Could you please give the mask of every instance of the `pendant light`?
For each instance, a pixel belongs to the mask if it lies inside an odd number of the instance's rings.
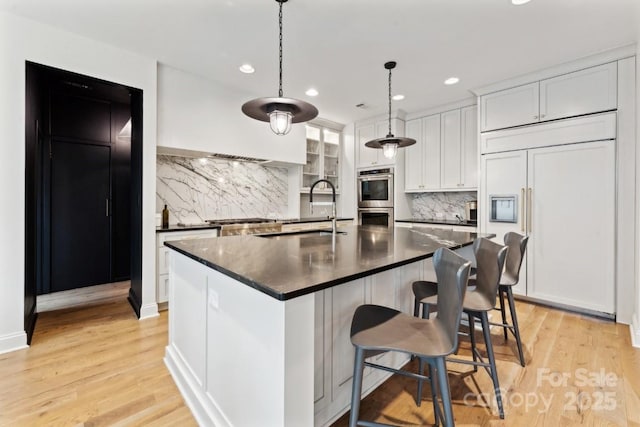
[[[385,69],[389,70],[388,85],[389,90],[388,93],[388,133],[386,137],[374,139],[364,144],[370,148],[381,149],[383,150],[383,154],[386,158],[393,159],[396,155],[397,149],[415,144],[416,140],[404,137],[395,137],[391,132],[391,103],[392,99],[391,90],[391,70],[396,67],[396,62],[391,61],[384,64]]]
[[[272,131],[278,135],[286,135],[291,129],[292,123],[298,123],[311,120],[318,115],[318,110],[312,105],[306,102],[296,99],[283,97],[282,82],[282,67],[283,53],[282,43],[283,39],[282,10],[283,4],[289,0],[275,0],[279,5],[279,97],[271,97],[259,98],[249,101],[242,105],[242,112],[246,115],[254,119],[271,123],[270,124]]]

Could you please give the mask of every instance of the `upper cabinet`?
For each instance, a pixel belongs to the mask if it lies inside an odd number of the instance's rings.
[[[416,144],[405,148],[405,191],[416,192],[431,190],[438,190],[440,187],[440,114],[436,114],[428,117],[406,121],[406,136],[416,140]]]
[[[325,179],[331,182],[338,192],[340,182],[339,178],[341,145],[341,136],[340,131],[313,124],[305,124],[306,132],[306,154],[307,160],[302,169],[302,177],[301,192],[307,193],[313,183],[319,179]],[[316,188],[329,190],[328,184],[322,183]]]
[[[528,123],[532,123],[538,121],[539,117],[539,82],[529,84],[485,95],[480,98],[482,115],[481,116],[481,130],[484,131],[511,127]]]
[[[481,110],[481,132],[558,119],[611,110],[615,109],[617,104],[617,63],[614,62],[589,68],[548,79],[480,96]]]
[[[478,141],[477,136],[477,107],[474,105],[437,114],[407,121],[406,126],[406,132],[408,137],[416,139],[417,143],[413,146],[405,148],[405,192],[412,192],[473,190],[477,188]]]
[[[365,146],[365,143],[371,140],[384,137],[388,134],[388,130],[389,121],[386,119],[374,123],[359,125],[356,126],[357,160],[357,168],[364,168],[374,166],[382,166],[387,165],[392,167],[395,163],[395,159],[389,159],[384,156],[381,149],[374,149]],[[391,120],[392,132],[395,136],[404,136],[404,122],[396,118]]]

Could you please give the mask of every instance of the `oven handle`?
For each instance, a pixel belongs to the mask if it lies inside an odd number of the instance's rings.
[[[384,180],[388,180],[394,177],[392,176],[394,175],[376,175],[374,176],[364,176],[358,177],[359,182],[360,181],[369,181]]]

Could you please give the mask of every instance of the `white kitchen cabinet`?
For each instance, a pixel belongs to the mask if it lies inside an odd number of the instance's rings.
[[[156,297],[158,303],[166,303],[169,298],[170,289],[169,270],[169,249],[163,243],[170,241],[186,240],[190,239],[199,238],[218,237],[218,229],[200,229],[198,230],[192,230],[161,232],[156,233],[157,250],[156,269]]]
[[[462,156],[461,141],[461,118],[460,109],[446,112],[441,114],[441,189],[458,189],[461,184],[461,160]]]
[[[406,223],[408,222],[395,222],[396,227],[411,228],[421,229],[422,228],[426,229],[429,228],[448,230],[463,232],[477,232],[477,227],[463,225],[435,224],[420,222]]]
[[[440,115],[436,114],[428,117],[411,120],[406,122],[406,136],[416,140],[416,144],[405,148],[405,191],[410,192],[416,192],[428,190],[436,190],[440,188]]]
[[[312,184],[319,179],[326,179],[332,183],[338,193],[340,189],[340,178],[339,180],[341,149],[341,138],[340,131],[323,126],[312,124],[305,125],[306,133],[306,164],[302,167],[301,187],[300,191],[307,194]],[[321,192],[330,192],[331,190],[326,183],[321,183],[315,188]]]
[[[473,190],[477,188],[478,141],[477,134],[477,106],[474,105],[408,121],[406,125],[407,136],[416,139],[417,143],[413,146],[407,147],[405,155],[405,192],[446,191]]]
[[[617,109],[617,63],[614,62],[545,80],[540,81],[540,120],[552,120],[560,118],[582,115],[590,113]]]
[[[538,121],[539,111],[539,82],[532,83],[520,86],[485,95],[480,97],[481,113],[481,131],[485,131],[511,127]]]
[[[389,121],[386,119],[373,123],[356,126],[357,158],[357,168],[364,168],[374,166],[393,166],[395,163],[395,159],[389,159],[384,156],[382,150],[370,148],[363,145],[368,141],[379,138],[386,137],[389,131],[388,127]],[[404,121],[392,117],[391,124],[392,133],[396,136],[404,136]]]
[[[514,289],[515,293],[551,303],[610,314],[614,313],[615,279],[614,271],[615,231],[615,140],[600,141],[483,155],[482,160],[482,185],[484,189],[480,212],[483,232],[496,234],[496,241],[502,242],[504,234],[509,230],[530,235],[525,261],[520,276],[520,284]],[[491,195],[516,195],[517,223],[492,222],[490,200]]]
[[[588,114],[612,110],[617,107],[617,63],[613,62],[547,79],[484,95],[480,97],[481,113],[481,132],[487,131]]]
[[[461,109],[461,147],[462,151],[461,156],[461,188],[470,189],[477,189],[478,183],[478,166],[479,162],[478,153],[478,130],[477,105],[466,107]]]
[[[314,369],[315,425],[329,425],[349,409],[351,396],[354,358],[354,348],[350,340],[350,330],[353,314],[358,306],[365,304],[378,304],[395,308],[409,314],[413,313],[413,294],[411,290],[412,283],[423,278],[425,261],[419,261],[394,269],[385,271],[315,293],[315,330]],[[390,375],[386,372],[365,367],[362,392],[366,393],[380,384]],[[409,355],[392,352],[372,357],[373,362],[399,368],[409,362]]]
[[[283,224],[282,227],[282,232],[294,232],[310,230],[324,229],[331,228],[331,223],[330,219],[325,221],[306,222]],[[353,220],[347,219],[337,220],[337,227],[341,227],[346,226],[353,225]]]

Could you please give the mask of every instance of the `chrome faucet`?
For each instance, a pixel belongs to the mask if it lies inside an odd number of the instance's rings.
[[[332,222],[332,233],[335,237],[337,229],[336,216],[337,218],[336,209],[336,193],[335,186],[329,180],[325,179],[319,179],[312,184],[310,188],[309,198],[310,208],[311,212],[313,212],[313,191],[317,184],[323,182],[328,183],[332,190],[332,214],[330,218]]]

